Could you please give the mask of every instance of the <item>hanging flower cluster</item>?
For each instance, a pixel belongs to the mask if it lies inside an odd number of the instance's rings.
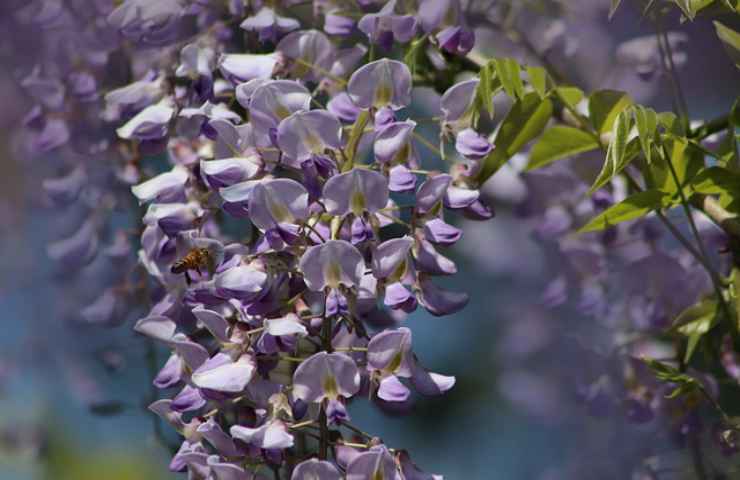
[[[473,46],[473,33],[464,25],[458,2],[424,1],[418,9],[404,9],[395,0],[382,6],[368,3],[356,26],[344,8],[323,2],[315,5],[325,20],[324,30],[304,29],[286,6],[244,8],[241,2],[231,2],[230,11],[198,6],[197,18],[211,26],[175,50],[171,65],[160,61],[142,79],[106,94],[106,109],[122,119],[116,134],[143,155],[167,150],[170,168],[130,188],[145,210],[138,260],[158,287],[154,306],[134,329],[170,347],[171,355],[153,381],[157,388],[176,393],[149,406],[185,438],[170,467],[176,471],[186,470],[195,478],[250,478],[265,468],[295,478],[425,478],[402,450],[392,449],[352,424],[348,404],[363,396],[383,407],[412,402],[412,392],[438,396],[453,387],[456,378],[428,371],[412,352],[412,331],[398,325],[419,307],[438,317],[455,313],[466,305],[469,295],[442,287],[436,277],[453,275],[458,267],[443,252],[463,234],[448,221],[457,213],[481,220],[493,217],[472,180],[475,164],[493,148],[469,127],[470,92],[447,95],[444,117],[452,135],[462,130],[457,147],[472,163],[454,165],[450,174],[425,169],[417,145],[416,122],[409,118],[414,79],[407,64],[388,57],[360,64],[368,53],[361,34],[380,52],[419,37],[448,54],[464,54]],[[168,42],[180,17],[189,13],[179,1],[151,4],[128,0],[107,17],[123,36],[140,45]],[[234,48],[236,33],[226,25],[233,22],[254,46],[275,46],[266,53],[247,53]]]
[[[85,325],[117,326],[136,313],[135,330],[169,353],[152,382],[158,397],[149,407],[183,437],[169,467],[194,479],[435,479],[414,466],[408,454],[352,423],[352,402],[368,402],[393,412],[409,411],[417,395],[442,395],[454,386],[456,378],[427,370],[414,352],[406,317],[419,309],[438,317],[457,313],[468,303],[468,294],[445,286],[458,268],[447,252],[463,235],[458,219],[487,220],[494,214],[479,189],[491,176],[494,193],[519,188],[518,214],[534,219],[533,235],[557,270],[536,306],[565,310],[575,346],[549,345],[555,337],[537,315],[518,315],[499,340],[507,368],[498,390],[521,406],[553,418],[552,383],[568,384],[592,415],[615,411],[635,423],[664,427],[693,449],[700,464],[701,409],[709,404],[720,413],[715,439],[726,454],[735,453],[737,425],[717,402],[720,380],[733,384],[740,377],[735,345],[738,283],[736,144],[732,143],[738,108],[718,120],[693,127],[676,77],[676,114],[655,112],[632,101],[651,96],[686,60],[683,34],[671,31],[634,39],[612,49],[598,29],[605,5],[593,1],[543,2],[549,18],[509,1],[417,0],[304,1],[216,0],[8,0],[0,5],[0,53],[21,52],[11,74],[28,110],[20,125],[19,151],[43,165],[42,201],[57,212],[47,253],[58,265],[63,316]],[[417,99],[426,94],[419,87],[432,88],[440,102],[431,123],[439,130],[439,149],[425,137]],[[121,407],[101,401],[75,358],[61,361],[93,407],[104,410]],[[565,58],[573,66],[574,84],[627,89],[635,95],[604,89],[587,96],[556,69]],[[519,364],[553,346],[546,356],[548,385]],[[735,9],[731,2],[674,2],[688,19],[706,6]],[[489,60],[473,49],[477,34],[496,38],[496,58]],[[715,352],[713,369],[691,360],[699,350]],[[683,228],[667,212],[681,204],[690,226]],[[116,369],[123,357],[104,351],[105,366]],[[691,211],[703,211],[718,227],[695,221]],[[591,164],[601,171],[589,190]],[[729,134],[718,144],[711,135],[725,129]],[[664,225],[681,245],[659,233]],[[717,26],[722,40],[735,38]],[[650,4],[645,15],[661,16]],[[574,10],[587,12],[573,22]]]

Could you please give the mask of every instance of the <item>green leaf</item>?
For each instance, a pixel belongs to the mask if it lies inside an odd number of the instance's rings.
[[[627,156],[627,140],[631,129],[632,117],[630,110],[623,110],[618,114],[612,130],[611,140],[607,149],[605,162],[600,173],[591,188],[589,193],[592,193],[605,185],[615,176],[623,170],[634,157],[634,155]]]
[[[666,363],[646,357],[642,357],[641,360],[651,369],[653,373],[659,380],[669,382],[676,382],[686,375],[681,373],[679,369]]]
[[[695,18],[698,12],[709,6],[714,3],[714,0],[673,0],[673,3],[677,5],[681,10],[685,17],[693,21]]]
[[[345,153],[347,160],[343,166],[342,171],[347,171],[353,167],[355,157],[360,140],[364,132],[364,130],[370,119],[369,111],[365,110],[360,113],[353,126],[349,136],[345,150]]]
[[[531,67],[527,67],[527,71],[529,79],[529,83],[532,85],[533,89],[537,92],[541,99],[544,99],[547,93],[547,74],[545,69],[541,67]]]
[[[671,154],[671,160],[679,178],[680,183],[683,187],[687,185],[705,165],[705,160],[704,153],[699,149],[692,146],[686,138],[680,137],[672,137],[672,142],[664,140],[664,144],[668,147],[668,150]]]
[[[611,4],[609,12],[608,19],[611,20],[613,16],[616,12],[620,5],[621,1],[622,0],[611,0]]]
[[[578,104],[585,96],[584,92],[580,89],[576,87],[568,86],[558,87],[556,89],[557,96],[566,103],[569,108],[575,109]]]
[[[596,131],[600,134],[606,133],[612,130],[613,125],[618,115],[625,109],[633,103],[631,99],[626,93],[612,90],[602,90],[596,92],[589,97],[589,109],[591,121]]]
[[[638,105],[634,105],[634,117],[643,153],[648,164],[652,163],[651,162],[652,146],[654,141],[655,135],[657,129],[658,119],[656,112],[654,110]]]
[[[494,63],[497,75],[501,82],[506,93],[512,98],[521,99],[523,95],[524,89],[521,77],[521,72],[519,63],[515,60],[510,58],[503,58],[501,59],[494,59]]]
[[[740,67],[740,34],[734,30],[717,21],[714,22],[714,23],[718,36],[723,43],[729,55],[739,69]]]
[[[492,78],[492,70],[486,65],[480,69],[478,86],[476,92],[476,100],[478,107],[478,111],[481,108],[485,108],[491,118],[493,115],[493,101]]]
[[[546,130],[532,149],[527,170],[533,170],[549,164],[557,160],[599,148],[599,143],[589,134],[579,129],[567,126],[558,125]]]
[[[483,161],[481,170],[476,180],[480,186],[509,159],[529,142],[540,135],[545,128],[553,113],[553,105],[549,99],[541,100],[536,93],[530,92],[521,99],[515,102],[500,126],[494,142],[495,148]]]
[[[664,192],[657,190],[646,190],[635,194],[627,198],[621,202],[607,209],[578,230],[578,233],[583,233],[602,230],[614,225],[641,217],[654,210],[667,207],[671,204],[671,196]]]
[[[681,136],[685,135],[683,128],[682,122],[680,122],[676,114],[669,112],[662,112],[658,114],[658,119],[659,125],[663,126],[667,133],[670,133],[677,136]]]
[[[734,103],[730,113],[730,119],[731,125],[737,128],[740,127],[740,97],[738,97]]]
[[[732,12],[740,14],[740,1],[736,0],[722,0],[722,4],[725,6]]]
[[[423,51],[422,47],[426,44],[427,38],[426,36],[415,40],[411,42],[409,48],[404,56],[404,62],[409,68],[411,72],[412,76],[416,75],[416,71],[419,60],[419,54]]]
[[[711,298],[707,298],[686,309],[679,315],[675,321],[675,329],[680,333],[688,337],[688,341],[684,359],[685,364],[689,362],[701,338],[713,327],[716,322],[717,314],[717,301]]]
[[[643,357],[642,360],[652,371],[656,378],[664,382],[676,384],[677,388],[665,396],[668,398],[674,398],[680,395],[692,392],[702,388],[700,383],[694,378],[682,372],[678,369],[666,363]]]
[[[714,166],[701,171],[690,181],[690,188],[696,193],[711,195],[731,194],[740,192],[740,174],[722,167]]]
[[[678,137],[666,136],[662,136],[663,140],[662,148],[660,152],[664,161],[660,162],[654,162],[651,166],[653,184],[656,188],[672,194],[678,193],[678,189],[675,181],[668,168],[664,153],[666,151],[676,172],[681,187],[685,188],[688,184],[704,166],[704,156],[701,151],[691,146],[686,138]]]

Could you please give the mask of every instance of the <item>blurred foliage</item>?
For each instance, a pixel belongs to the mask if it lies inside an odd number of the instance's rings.
[[[89,449],[83,448],[61,432],[51,433],[43,450],[41,459],[42,469],[41,478],[59,480],[119,480],[152,479],[161,478],[161,470],[147,458],[143,455],[128,447],[114,448],[109,447]]]

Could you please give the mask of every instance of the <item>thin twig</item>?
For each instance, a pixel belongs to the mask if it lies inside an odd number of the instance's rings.
[[[718,301],[729,324],[731,333],[735,330],[731,312],[724,298],[722,287],[722,281],[719,275],[709,262],[709,258],[701,237],[693,217],[688,199],[685,194],[674,165],[671,160],[669,153],[663,144],[663,153],[666,162],[679,194],[681,201],[682,207],[687,218],[692,232],[698,245],[699,253],[703,260],[701,263],[707,271],[711,279]]]

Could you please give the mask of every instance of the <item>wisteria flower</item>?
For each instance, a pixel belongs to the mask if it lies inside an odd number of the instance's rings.
[[[287,70],[292,77],[302,79],[306,81],[315,81],[323,77],[331,68],[335,53],[335,48],[333,44],[324,33],[316,30],[293,31],[281,39],[275,50],[286,59],[288,64]]]
[[[335,421],[346,419],[348,415],[341,399],[353,397],[360,389],[360,374],[354,362],[350,357],[337,353],[318,352],[300,364],[293,375],[293,396],[307,403],[319,403],[326,400],[327,415]]]
[[[272,420],[259,427],[255,428],[251,428],[238,425],[232,426],[229,431],[232,437],[245,443],[251,445],[264,449],[284,449],[292,447],[294,443],[293,436],[288,432],[287,427],[281,420]]]
[[[408,106],[411,102],[411,89],[412,83],[410,70],[404,63],[394,60],[382,59],[367,64],[356,71],[350,78],[347,88],[348,93],[357,106],[364,109],[390,107],[396,110]]]
[[[171,171],[164,173],[131,188],[132,193],[139,199],[139,202],[144,203],[153,201],[164,202],[181,200],[185,185],[189,177],[188,170],[180,166],[174,166]]]
[[[199,99],[204,100],[211,98],[213,87],[213,72],[215,65],[215,52],[209,48],[202,48],[198,45],[194,43],[185,46],[181,51],[180,64],[176,71],[176,76],[182,78],[189,78],[193,83],[193,87]]]
[[[457,134],[455,147],[458,152],[459,153],[467,158],[476,160],[484,158],[494,148],[487,140],[472,129],[466,129]]]
[[[338,289],[342,286],[349,288],[359,285],[363,276],[365,267],[364,260],[361,253],[349,242],[342,240],[331,240],[323,244],[309,247],[300,259],[299,267],[304,276],[304,280],[309,289],[316,291],[322,291],[326,288]]]
[[[175,109],[163,104],[149,106],[116,131],[119,137],[125,139],[133,139],[141,141],[150,140],[158,140],[166,136],[170,120],[174,117]]]
[[[286,241],[294,234],[295,226],[308,218],[308,191],[298,182],[288,179],[275,179],[259,182],[254,185],[249,195],[249,208],[250,218],[255,226],[266,232],[274,231],[279,233]]]
[[[347,480],[384,479],[397,479],[396,465],[392,455],[384,445],[380,445],[358,455],[351,461],[347,467]]]
[[[251,122],[257,135],[264,135],[269,136],[272,129],[276,129],[281,122],[292,114],[302,110],[309,110],[311,102],[311,95],[307,88],[298,82],[289,80],[276,80],[265,82],[255,87],[249,95],[249,102],[240,101],[242,105],[249,109]],[[236,95],[239,96],[239,88]]]
[[[298,21],[292,18],[284,17],[276,14],[274,10],[264,5],[255,15],[248,17],[241,23],[240,27],[246,31],[257,32],[261,42],[271,41],[274,42],[280,37],[291,31],[298,29],[300,25]]]
[[[375,171],[355,168],[348,172],[331,177],[326,183],[323,190],[327,212],[336,216],[342,216],[352,213],[360,217],[366,212],[372,214],[386,207],[389,198],[388,181],[385,176]]]
[[[220,353],[206,361],[192,373],[192,383],[199,388],[229,393],[238,393],[243,391],[251,379],[256,370],[254,363],[250,356],[244,354],[235,361],[225,354]]]
[[[316,459],[310,459],[302,462],[296,466],[291,477],[291,480],[306,480],[310,479],[335,480],[341,480],[342,476],[336,466],[329,462]]]
[[[150,45],[159,45],[164,44],[171,40],[177,33],[180,21],[185,13],[185,8],[181,0],[166,0],[155,2],[151,2],[147,0],[124,0],[108,17],[109,24],[119,30],[122,35],[135,41]]]
[[[340,122],[329,112],[324,110],[297,111],[280,122],[277,132],[277,142],[284,155],[300,163],[315,156],[323,156],[327,148],[336,150],[342,146],[341,133],[342,128]]]
[[[200,172],[203,179],[211,188],[216,189],[229,186],[254,178],[260,171],[262,167],[261,161],[257,155],[253,155],[245,157],[236,157],[214,160],[200,160]]]
[[[267,79],[271,77],[277,64],[277,57],[273,54],[223,54],[218,61],[218,67],[225,78],[235,84],[246,82],[255,79]]]
[[[395,163],[408,164],[414,155],[413,148],[411,141],[416,125],[414,121],[406,121],[404,122],[393,122],[384,127],[376,134],[373,146],[375,157],[379,162],[386,163]]]
[[[412,339],[411,331],[404,326],[394,330],[386,330],[374,336],[368,344],[368,368],[375,372],[375,379],[378,383],[378,397],[386,401],[395,402],[405,402],[410,392],[397,378],[410,378],[415,387],[424,395],[440,395],[454,386],[455,378],[428,372],[419,365],[417,360],[411,349]]]
[[[222,295],[227,298],[239,298],[245,301],[249,301],[257,299],[264,291],[267,280],[267,274],[261,271],[246,265],[235,266],[224,271],[217,273],[214,280],[216,290]]]
[[[400,15],[395,13],[396,5],[396,0],[391,0],[385,4],[378,13],[368,14],[362,17],[358,23],[359,30],[366,34],[371,42],[381,45],[386,50],[390,48],[395,40],[401,43],[407,43],[415,36],[417,19],[412,15]]]
[[[423,30],[428,33],[437,31],[435,37],[440,47],[451,53],[463,55],[471,50],[475,42],[475,34],[466,24],[461,5],[460,0],[423,0],[419,8],[419,17]]]

